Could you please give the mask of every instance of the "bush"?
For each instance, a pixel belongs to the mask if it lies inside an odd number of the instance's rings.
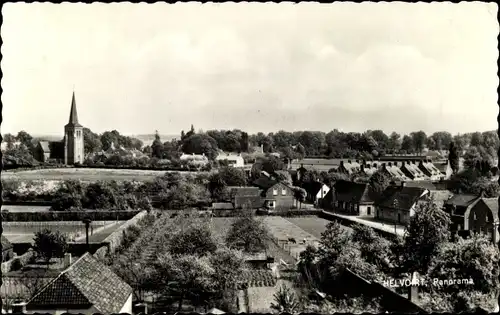
[[[14,258],[14,260],[12,262],[10,270],[13,271],[17,271],[21,269],[22,269],[23,266],[19,258]]]

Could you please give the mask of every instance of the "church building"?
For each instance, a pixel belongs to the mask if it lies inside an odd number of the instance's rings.
[[[47,162],[50,160],[61,162],[67,165],[82,164],[84,160],[83,126],[78,122],[78,118],[74,91],[73,91],[70,113],[69,121],[64,128],[64,139],[61,141],[40,141],[37,146],[35,157],[42,162]]]

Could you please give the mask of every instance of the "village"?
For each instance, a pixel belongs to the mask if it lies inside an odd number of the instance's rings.
[[[500,295],[500,177],[498,116],[498,24],[495,3],[335,3],[328,5],[313,3],[153,3],[82,4],[8,3],[2,6],[2,65],[1,280],[0,293],[2,314],[175,314],[425,313],[498,312]]]

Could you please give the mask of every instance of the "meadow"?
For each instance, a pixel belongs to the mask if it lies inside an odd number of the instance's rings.
[[[164,175],[167,171],[141,170],[115,169],[75,168],[58,168],[54,169],[45,169],[29,170],[13,172],[2,172],[2,180],[33,181],[39,180],[50,181],[73,180],[78,180],[92,182],[103,180],[112,181],[110,180],[121,181],[148,181],[153,180],[158,176]]]
[[[3,234],[11,243],[26,243],[33,242],[34,234],[39,231],[46,229],[53,231],[58,231],[67,236],[70,241],[85,242],[85,226],[82,222],[76,221],[62,221],[52,222],[3,222]],[[89,229],[89,242],[98,242],[103,240],[126,221],[94,221],[91,225],[91,229]]]
[[[294,224],[319,239],[321,238],[321,234],[326,230],[326,227],[331,221],[315,216],[308,216],[304,217],[298,217],[286,218],[286,220]],[[347,230],[351,230],[351,228],[342,226]]]

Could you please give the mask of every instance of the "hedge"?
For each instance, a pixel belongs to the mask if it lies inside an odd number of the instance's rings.
[[[183,167],[161,166],[139,166],[117,165],[79,165],[74,168],[80,168],[103,169],[117,169],[140,170],[144,170],[167,171],[189,172],[210,171],[207,169],[202,168],[199,170],[195,168],[191,169],[187,167],[181,168]]]
[[[68,168],[72,168],[74,167],[70,165],[58,164],[49,164],[45,165],[40,165],[29,167],[21,167],[5,168],[5,172],[13,173],[25,171],[30,171],[44,169],[49,169]]]
[[[89,210],[87,211],[59,211],[37,212],[12,212],[2,213],[2,220],[5,222],[14,222],[43,221],[81,221],[86,218],[89,218],[93,221],[112,221],[116,220],[121,221],[125,221],[132,218],[140,212],[139,210],[109,211]]]

